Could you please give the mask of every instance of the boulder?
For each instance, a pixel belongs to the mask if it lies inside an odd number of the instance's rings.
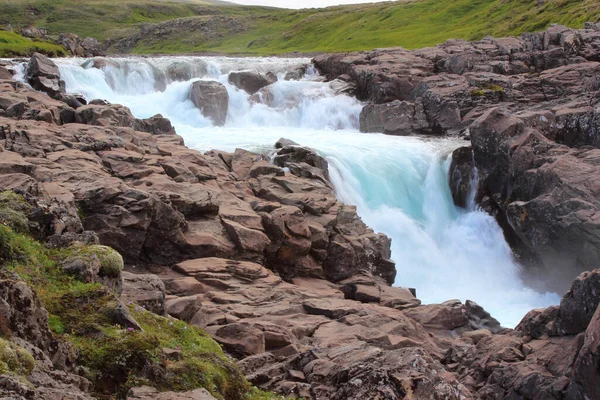
[[[201,110],[202,114],[206,117],[211,119],[216,126],[221,126],[225,124],[227,117],[229,98],[226,87],[221,83],[214,81],[195,81],[190,88],[190,98],[196,107]]]
[[[555,306],[540,310],[532,310],[520,322],[516,329],[536,339],[545,336],[567,336],[580,334],[587,329],[600,303],[600,270],[582,273],[573,283],[570,289],[563,297],[559,306]]]
[[[254,94],[264,87],[274,83],[277,81],[277,77],[271,73],[265,75],[254,71],[241,71],[239,72],[230,72],[228,79],[229,83],[240,89],[245,91],[249,94]]]
[[[21,35],[29,38],[38,39],[44,38],[48,33],[47,29],[43,27],[35,27],[31,26],[19,30],[18,33]]]
[[[302,65],[298,67],[297,67],[292,70],[287,72],[284,78],[285,81],[296,80],[301,80],[304,76],[308,70],[308,66],[306,65]]]
[[[229,353],[239,358],[242,358],[253,355],[260,354],[265,352],[265,335],[261,330],[248,324],[240,323],[234,323],[219,328],[215,330],[213,336],[225,349]]]
[[[243,251],[248,251],[258,253],[262,253],[267,247],[271,243],[268,237],[262,232],[258,230],[246,228],[246,227],[238,223],[225,219],[221,219],[229,235],[238,248]]]
[[[13,74],[10,70],[3,66],[0,66],[0,80],[7,80],[12,79],[13,75]]]
[[[26,78],[28,83],[35,89],[46,93],[53,97],[65,92],[65,84],[60,77],[60,72],[57,65],[47,57],[39,53],[34,53],[27,66]]]
[[[291,146],[300,146],[300,145],[292,140],[285,138],[280,138],[275,144],[275,149],[280,149],[284,147]]]

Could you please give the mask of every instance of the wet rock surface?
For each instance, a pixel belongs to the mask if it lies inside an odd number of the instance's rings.
[[[238,88],[245,91],[249,94],[254,94],[263,88],[277,81],[279,79],[271,72],[264,74],[252,71],[241,71],[239,72],[230,72],[228,79],[229,83],[233,84]]]
[[[190,89],[190,98],[196,107],[201,110],[202,114],[212,120],[214,125],[221,126],[225,124],[227,116],[229,100],[229,96],[224,85],[213,81],[198,81],[193,83]]]

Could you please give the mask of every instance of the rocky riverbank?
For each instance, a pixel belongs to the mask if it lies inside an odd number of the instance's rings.
[[[451,187],[457,205],[464,206],[476,175],[476,202],[497,218],[514,250],[534,274],[546,276],[546,288],[562,292],[577,274],[597,267],[600,259],[600,227],[597,217],[599,209],[598,164],[600,141],[598,126],[600,51],[600,25],[587,23],[584,29],[576,30],[556,25],[543,32],[498,39],[490,37],[478,42],[451,40],[436,47],[410,51],[401,48],[318,56],[313,62],[330,79],[341,78],[354,84],[356,96],[368,102],[360,116],[362,131],[402,135],[418,133],[428,135],[461,135],[470,140],[472,147],[456,150],[451,171]]]
[[[251,399],[238,370],[254,385],[287,395],[319,399],[527,399],[580,399],[598,397],[599,318],[598,271],[580,275],[559,306],[530,312],[515,330],[506,329],[474,302],[451,301],[434,305],[421,305],[413,290],[391,287],[397,273],[390,258],[390,239],[369,229],[359,218],[354,207],[338,202],[328,178],[327,161],[309,148],[282,139],[275,146],[272,164],[267,154],[211,151],[203,154],[187,148],[168,120],[158,115],[146,120],[135,119],[127,108],[97,100],[89,101],[64,93],[57,67],[40,55],[29,63],[28,81],[53,95],[53,99],[11,79],[9,71],[0,71],[0,173],[0,190],[21,195],[26,200],[3,204],[1,245],[0,314],[2,345],[23,355],[18,363],[1,354],[8,368],[1,370],[0,394],[9,398],[27,399],[88,398],[115,395],[121,398]],[[238,368],[231,366],[197,327],[216,340]],[[31,329],[22,329],[25,314],[39,315]],[[217,353],[199,368],[194,362],[198,354]],[[59,303],[48,293],[54,284],[63,289]],[[48,260],[26,255],[33,250],[48,256]],[[122,352],[128,357],[125,363],[111,355]],[[46,244],[47,250],[32,243],[34,238]],[[209,380],[202,377],[217,368]],[[200,335],[190,340],[187,331]],[[15,345],[27,351],[32,361]],[[69,352],[56,351],[64,345]]]

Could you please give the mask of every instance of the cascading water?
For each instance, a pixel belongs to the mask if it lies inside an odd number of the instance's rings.
[[[299,81],[281,80],[285,72],[310,60],[305,59],[172,57],[147,59],[135,58],[88,61],[81,59],[57,60],[68,91],[85,95],[87,99],[99,98],[129,106],[136,117],[146,118],[158,113],[170,119],[188,146],[204,151],[211,149],[232,151],[236,148],[262,150],[271,148],[277,139],[285,137],[316,149],[329,159],[331,177],[338,196],[344,202],[357,205],[359,213],[368,225],[392,238],[392,256],[398,269],[397,284],[417,288],[419,296],[425,303],[441,302],[450,299],[475,300],[506,326],[515,326],[529,309],[559,303],[558,294],[541,294],[525,286],[519,277],[520,271],[498,225],[493,218],[476,208],[473,201],[468,211],[455,207],[448,186],[449,154],[464,142],[448,139],[428,139],[359,133],[357,129],[361,103],[351,97],[338,94],[311,70]],[[227,124],[223,127],[214,127],[188,99],[191,82],[200,79],[219,81],[225,85],[230,97]],[[275,72],[281,79],[268,88],[271,93],[269,105],[252,102],[249,95],[226,82],[229,72],[244,69]]]

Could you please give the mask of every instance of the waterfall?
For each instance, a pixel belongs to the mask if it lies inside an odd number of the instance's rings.
[[[559,303],[558,294],[540,293],[525,286],[520,279],[520,270],[494,218],[477,209],[473,198],[467,210],[454,207],[447,179],[451,152],[465,142],[449,139],[386,136],[379,134],[361,134],[358,130],[358,116],[363,105],[354,98],[336,92],[311,69],[301,81],[284,81],[285,72],[306,63],[309,59],[164,57],[83,60],[79,59],[56,59],[68,91],[83,94],[89,99],[99,98],[129,106],[136,117],[146,118],[158,113],[170,119],[188,146],[203,151],[214,149],[232,151],[236,148],[263,150],[270,149],[278,138],[285,137],[316,149],[329,160],[331,179],[340,200],[357,206],[360,215],[368,225],[392,238],[392,255],[398,270],[396,285],[416,287],[424,303],[440,302],[451,299],[475,300],[506,326],[515,326],[528,310]],[[188,99],[191,82],[202,79],[219,81],[226,86],[230,98],[227,122],[224,127],[214,127]],[[281,79],[269,87],[272,97],[268,105],[253,102],[249,95],[228,83],[228,72],[245,69],[275,73]]]

